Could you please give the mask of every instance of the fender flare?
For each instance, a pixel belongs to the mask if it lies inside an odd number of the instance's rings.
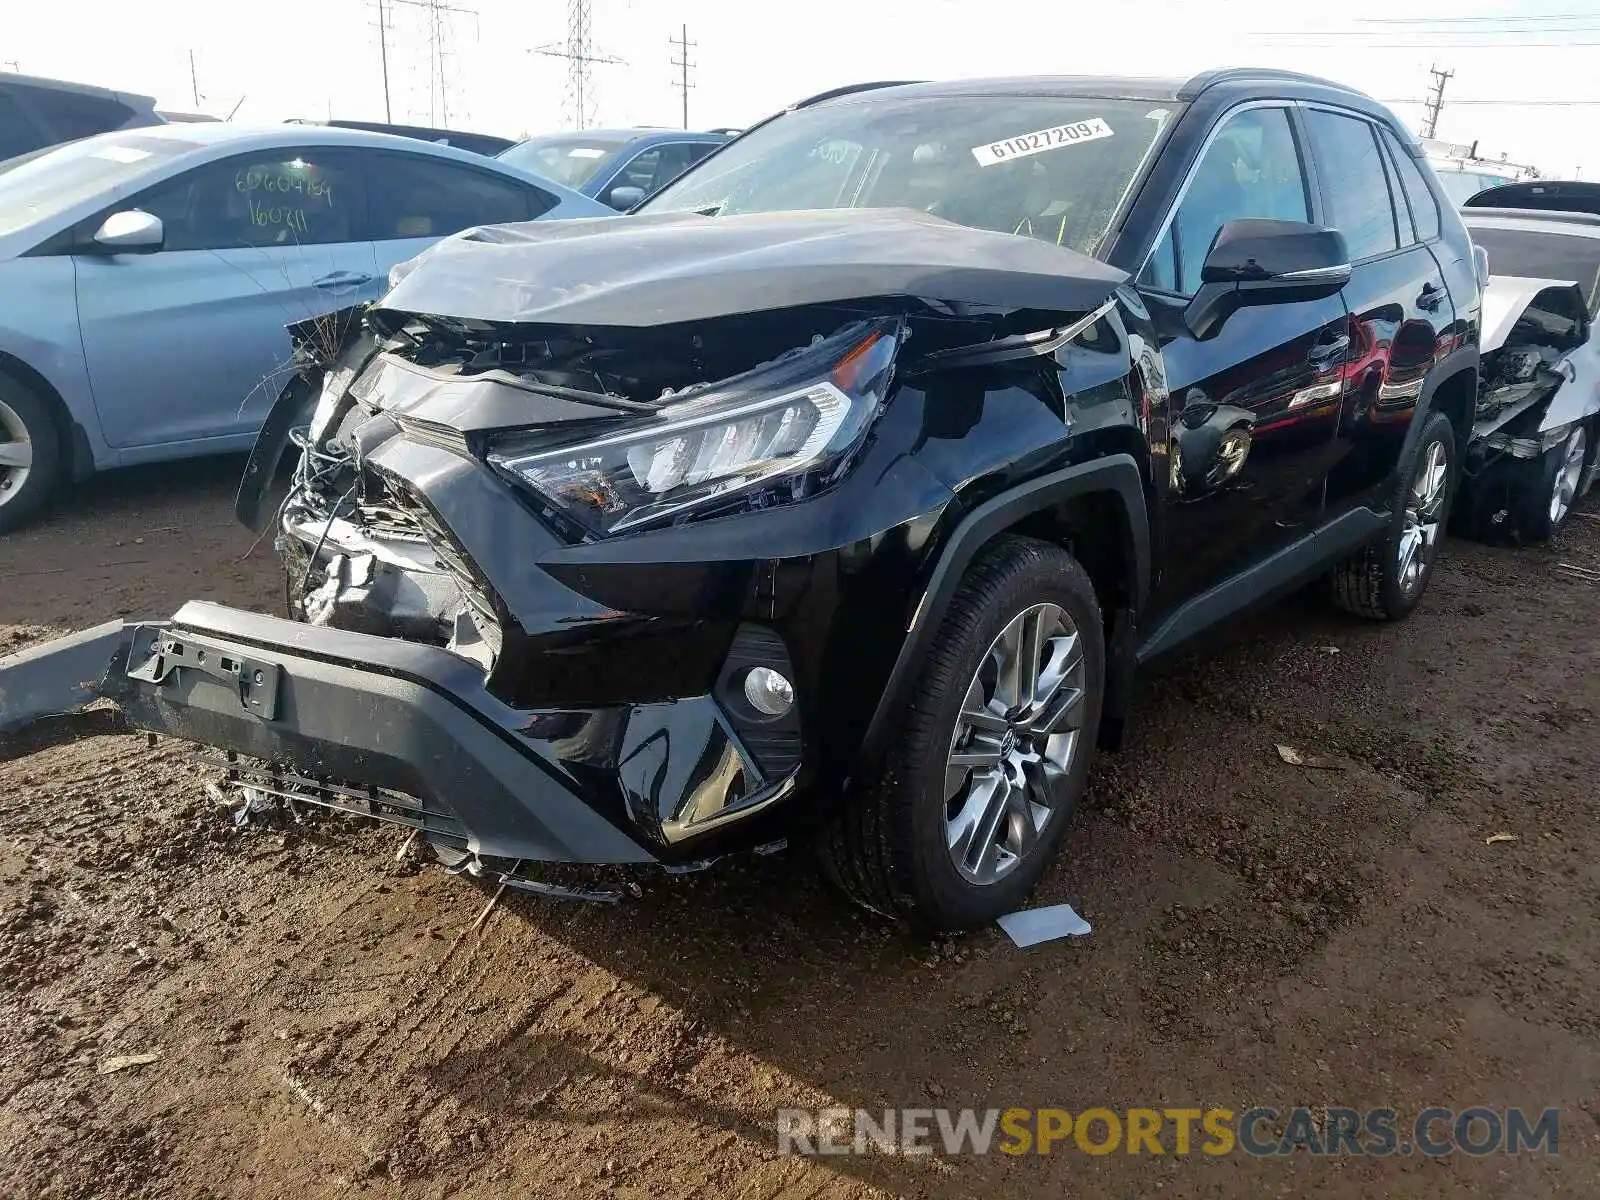
[[[1445,380],[1469,371],[1476,385],[1481,354],[1476,344],[1457,348],[1436,364],[1425,379],[1419,397],[1415,415],[1406,434],[1396,468],[1407,461],[1421,435],[1422,428],[1435,410],[1434,401],[1438,387]],[[1467,445],[1464,440],[1457,453],[1464,454]],[[1468,416],[1469,430],[1471,423],[1471,412]]]
[[[1124,525],[1122,532],[1131,551],[1133,612],[1142,609],[1151,584],[1151,538],[1143,475],[1135,458],[1123,452],[1044,474],[985,502],[963,517],[945,543],[917,607],[862,741],[862,757],[871,763],[879,760],[902,702],[914,684],[920,662],[939,627],[967,567],[988,542],[1029,515],[1075,497],[1093,493],[1111,493],[1119,499]]]

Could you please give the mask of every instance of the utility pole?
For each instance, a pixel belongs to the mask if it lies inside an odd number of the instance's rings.
[[[383,90],[385,106],[385,121],[392,124],[392,112],[387,49],[388,37],[388,0],[375,0],[377,10]]]
[[[6,65],[13,73],[20,73],[20,60],[7,60]]]
[[[200,95],[198,88],[196,67],[194,50],[189,50],[189,59],[191,70],[191,78],[193,102],[195,108],[198,113],[201,104]]]
[[[1435,137],[1438,118],[1442,106],[1445,87],[1448,80],[1453,77],[1454,70],[1442,71],[1435,66],[1430,68],[1430,74],[1434,80],[1426,105],[1427,115],[1425,119],[1423,136],[1431,139]]]
[[[567,61],[567,101],[575,130],[586,128],[593,103],[593,86],[590,68],[594,64],[621,64],[623,59],[595,52],[591,39],[590,0],[568,0],[568,34],[564,43],[553,43],[534,49],[534,53]]]
[[[679,56],[671,60],[673,65],[681,70],[679,80],[674,84],[682,93],[682,120],[685,131],[689,128],[689,105],[688,92],[693,86],[689,81],[689,71],[697,65],[689,61],[689,50],[698,44],[688,40],[686,24],[683,24],[679,39],[669,39],[669,43],[677,48]]]

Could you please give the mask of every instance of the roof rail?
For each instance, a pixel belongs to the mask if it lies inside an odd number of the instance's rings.
[[[843,86],[814,95],[791,105],[789,109],[794,110],[809,107],[836,98],[856,93],[923,82],[922,80],[887,80],[860,83]]]
[[[1267,79],[1324,86],[1368,98],[1367,94],[1347,85],[1321,77],[1309,74],[1272,68],[1257,68],[1238,67],[1208,70],[1193,76],[1179,90],[1179,99],[1191,100],[1210,88],[1225,83],[1248,79]]]

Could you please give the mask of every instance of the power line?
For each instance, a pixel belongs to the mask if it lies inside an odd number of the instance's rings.
[[[1445,51],[1487,51],[1516,48],[1536,48],[1546,50],[1556,50],[1600,46],[1598,41],[1536,41],[1453,43],[1416,41],[1418,42],[1361,42],[1362,49],[1376,48]],[[1318,41],[1310,38],[1300,41],[1273,41],[1266,43],[1275,49],[1326,48],[1347,44],[1329,40]],[[1600,26],[1593,31],[1585,29],[1578,32],[1600,32]],[[1245,36],[1260,38],[1261,34],[1251,34]]]
[[[1595,23],[1598,18],[1590,18],[1590,24],[1557,28],[1509,25],[1502,27],[1479,29],[1421,29],[1410,31],[1383,29],[1369,30],[1332,29],[1316,30],[1259,30],[1249,32],[1248,36],[1263,38],[1303,38],[1310,40],[1359,39],[1365,44],[1389,44],[1371,39],[1425,39],[1446,38],[1453,39],[1474,38],[1498,44],[1497,40],[1507,35],[1535,35],[1552,38],[1561,38],[1574,33],[1592,33],[1600,30],[1600,24]],[[1392,44],[1403,45],[1417,44],[1412,41],[1399,41]]]
[[[1507,16],[1421,17],[1407,18],[1357,18],[1357,24],[1388,25],[1459,24],[1493,23],[1509,20],[1532,22],[1553,22],[1571,20],[1584,20],[1600,18],[1600,11],[1592,10],[1588,12],[1560,14],[1518,14]]]
[[[678,57],[671,60],[672,65],[680,69],[679,79],[673,85],[681,91],[682,99],[682,115],[683,127],[686,131],[689,127],[688,92],[694,85],[689,82],[689,71],[697,65],[689,61],[689,50],[698,44],[688,40],[686,24],[683,24],[679,39],[669,39],[669,44],[676,46],[679,52]]]
[[[1522,107],[1544,108],[1600,106],[1600,99],[1534,99],[1530,100],[1510,99],[1500,100],[1480,98],[1452,98],[1451,106]],[[1428,105],[1428,99],[1408,98],[1387,98],[1380,100],[1382,104],[1395,104]]]

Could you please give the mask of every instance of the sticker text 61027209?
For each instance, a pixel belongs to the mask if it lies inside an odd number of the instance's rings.
[[[1103,118],[1098,117],[1018,135],[972,148],[971,152],[980,166],[990,166],[1017,158],[1113,136],[1113,131]]]

